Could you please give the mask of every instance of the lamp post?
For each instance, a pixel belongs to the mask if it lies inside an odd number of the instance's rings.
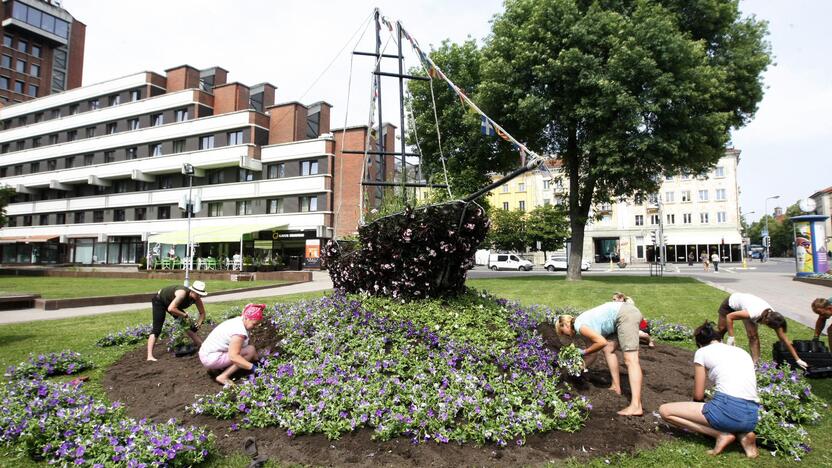
[[[780,195],[777,195],[766,198],[764,205],[765,209],[764,215],[765,217],[765,237],[769,238],[766,242],[765,249],[765,260],[768,260],[770,251],[770,238],[768,226],[768,217],[767,204],[768,200],[773,199],[779,199]]]
[[[189,184],[188,196],[186,205],[187,217],[187,239],[186,252],[187,260],[185,264],[185,276],[184,285],[189,288],[190,285],[190,279],[189,274],[192,267],[193,255],[191,237],[191,219],[193,211],[192,188],[192,180],[195,171],[193,165],[188,163],[183,163],[182,173],[188,176]]]
[[[745,269],[747,268],[747,263],[745,253],[746,247],[744,243],[744,236],[741,243],[741,250],[742,268]],[[754,214],[756,212],[754,211],[749,211],[751,212],[742,213],[740,219],[741,227],[742,225],[742,221],[746,215]]]

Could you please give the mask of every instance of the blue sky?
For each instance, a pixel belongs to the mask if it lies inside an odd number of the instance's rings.
[[[145,70],[158,72],[185,63],[201,68],[219,65],[230,71],[229,80],[251,85],[268,80],[278,87],[277,100],[311,102],[323,99],[333,104],[332,126],[367,123],[371,58],[354,58],[351,88],[348,93],[351,50],[373,6],[394,19],[400,19],[423,46],[440,43],[445,38],[460,42],[469,36],[480,39],[488,34],[492,15],[502,10],[501,0],[427,1],[286,1],[252,0],[229,2],[221,0],[145,0],[141,2],[86,0],[64,0],[64,7],[87,25],[84,83],[89,84]],[[762,215],[766,196],[781,195],[779,200],[769,203],[770,212],[777,204],[785,206],[832,184],[832,156],[826,144],[832,136],[832,127],[827,116],[832,106],[832,71],[829,58],[829,20],[832,16],[832,2],[821,0],[746,0],[741,3],[743,11],[770,22],[770,39],[776,63],[765,75],[766,94],[752,123],[733,134],[733,145],[742,150],[739,172],[742,212],[755,211],[750,221]],[[384,90],[386,115],[397,120],[396,89],[392,81]],[[370,47],[371,31],[366,32],[361,50]],[[417,65],[411,54],[408,65]]]

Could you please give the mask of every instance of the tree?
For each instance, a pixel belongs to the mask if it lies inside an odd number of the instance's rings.
[[[591,205],[621,197],[654,193],[658,188],[661,174],[705,172],[721,158],[731,130],[750,121],[763,94],[761,75],[770,62],[766,23],[740,16],[737,0],[506,0],[505,11],[494,19],[490,36],[482,52],[480,72],[483,77],[476,96],[492,117],[532,149],[561,156],[569,185],[569,213],[572,241],[569,278],[579,280],[585,229]]]
[[[11,199],[15,195],[15,191],[10,187],[0,187],[0,227],[5,226],[7,222],[6,211],[6,207]]]
[[[530,212],[526,219],[526,230],[529,243],[532,248],[544,251],[544,257],[548,258],[548,252],[560,249],[564,246],[565,241],[569,236],[569,222],[565,211],[561,206],[549,205],[543,205],[535,208]],[[536,247],[539,241],[541,247]]]
[[[753,244],[762,244],[762,233],[766,225],[766,219],[768,222],[769,235],[771,242],[769,249],[771,256],[789,256],[793,255],[794,239],[793,223],[790,218],[799,215],[806,214],[800,210],[797,202],[786,208],[784,216],[780,220],[767,214],[756,222],[751,224],[747,230],[747,234]]]
[[[508,251],[525,251],[529,243],[525,218],[525,212],[518,210],[511,210],[493,209],[490,214],[491,220],[491,227],[488,234],[488,239],[496,249]]]

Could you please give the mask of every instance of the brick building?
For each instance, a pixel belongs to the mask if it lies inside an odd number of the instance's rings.
[[[14,188],[17,194],[7,208],[9,225],[0,229],[1,263],[135,263],[150,252],[156,256],[173,249],[178,257],[186,257],[186,212],[180,208],[189,192],[202,203],[191,222],[192,240],[197,244],[195,257],[230,258],[239,253],[261,259],[315,263],[315,253],[324,240],[357,231],[362,172],[370,179],[389,180],[392,175],[392,156],[371,159],[363,169],[363,154],[343,154],[342,150],[363,150],[368,127],[330,128],[330,104],[322,101],[308,105],[295,102],[274,104],[276,87],[269,83],[248,86],[227,80],[228,71],[218,67],[201,70],[185,65],[167,70],[165,75],[143,72],[0,108],[0,184]],[[393,148],[395,128],[388,124],[383,131],[386,148]],[[193,175],[185,175],[187,165],[193,166]]]

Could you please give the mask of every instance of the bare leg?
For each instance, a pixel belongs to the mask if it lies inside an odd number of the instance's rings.
[[[647,342],[648,347],[650,348],[654,348],[655,344],[651,337],[648,333],[641,331],[639,331],[639,339]]]
[[[620,374],[619,362],[615,353],[616,343],[615,341],[609,341],[603,349],[604,355],[611,375],[612,383],[609,389],[620,395],[621,395]]]
[[[618,412],[619,415],[626,416],[641,416],[643,413],[641,398],[641,391],[643,376],[640,364],[637,350],[635,351],[624,351],[624,357],[625,365],[627,366],[629,382],[631,389],[631,400],[629,406]]]
[[[223,385],[229,384],[233,385],[233,381],[229,377],[235,373],[239,368],[235,363],[228,367],[228,368],[215,378],[215,381]]]
[[[720,340],[722,339],[727,331],[727,317],[721,313],[719,313],[718,316],[718,322],[717,327],[718,325],[717,331],[720,335]]]
[[[662,419],[675,426],[715,438],[716,442],[714,449],[708,451],[709,454],[716,455],[720,453],[729,445],[737,439],[735,435],[727,433],[723,433],[711,427],[710,426],[702,413],[702,408],[705,403],[689,402],[677,402],[660,405],[659,412]]]
[[[757,458],[758,454],[758,450],[756,444],[756,436],[754,432],[748,432],[750,433],[740,434],[740,443],[745,453],[748,458]]]
[[[193,331],[187,329],[186,333],[192,341],[197,348],[199,348],[202,344],[203,340]]]
[[[753,361],[756,365],[760,358],[760,342],[758,334],[758,329],[757,325],[748,319],[744,319],[743,322],[745,326],[749,342],[749,347],[752,357]]]
[[[156,341],[156,336],[153,334],[151,334],[148,339],[147,346],[147,361],[157,361],[157,360],[153,355],[153,349],[155,345]]]
[[[830,326],[827,330],[827,337],[829,349],[832,350],[832,325],[830,325]]]

